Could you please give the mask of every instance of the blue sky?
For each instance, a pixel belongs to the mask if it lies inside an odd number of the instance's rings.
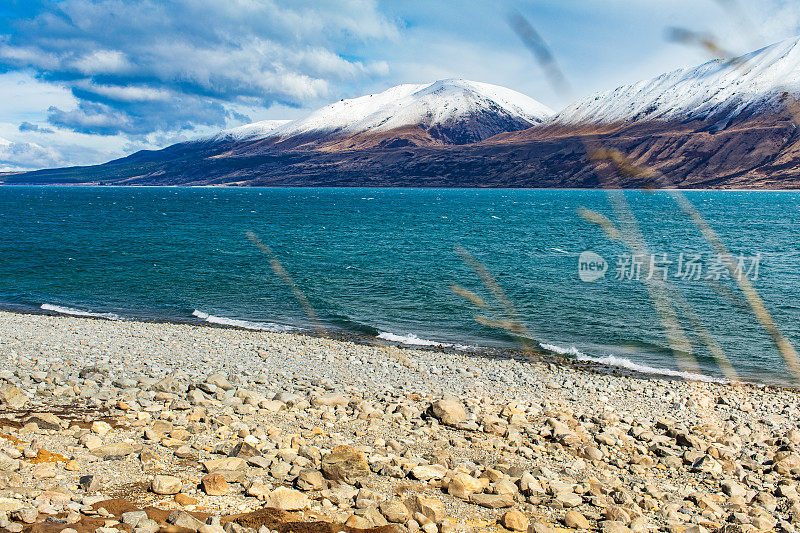
[[[346,0],[326,1],[288,0],[0,0],[0,169],[13,170],[102,162],[144,148],[156,148],[256,120],[298,117],[333,100],[375,92],[400,83],[421,83],[451,76],[508,86],[558,109],[574,98],[708,60],[702,51],[665,40],[665,28],[676,26],[712,33],[731,51],[744,52],[800,33],[800,8],[781,0],[742,1],[730,0],[496,0],[492,1]],[[524,14],[547,41],[575,91],[574,95],[555,94],[505,21],[511,9]]]

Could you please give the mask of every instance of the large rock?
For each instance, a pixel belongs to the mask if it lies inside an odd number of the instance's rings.
[[[773,469],[778,473],[784,475],[790,475],[793,471],[800,470],[800,455],[795,454],[791,454],[786,457],[778,461],[773,465]]]
[[[85,475],[80,477],[78,483],[81,488],[86,492],[96,492],[100,487],[100,481],[99,476],[93,475]]]
[[[528,518],[521,512],[517,510],[510,510],[504,514],[501,520],[502,525],[507,529],[513,531],[527,531],[529,524]]]
[[[725,480],[720,483],[723,492],[727,495],[731,497],[745,497],[747,493],[746,488],[741,485],[733,480]]]
[[[228,455],[231,457],[235,457],[245,459],[255,456],[262,454],[252,445],[245,442],[240,442],[234,447]]]
[[[127,524],[134,528],[143,520],[149,519],[146,512],[141,510],[135,510],[122,513],[120,517],[123,524]]]
[[[372,521],[365,517],[356,514],[352,514],[345,522],[344,525],[349,528],[353,530],[367,530],[372,528],[376,525]]]
[[[290,488],[281,486],[277,488],[268,495],[265,501],[265,506],[288,511],[295,511],[305,509],[309,503],[309,499],[304,493]]]
[[[186,391],[186,386],[182,385],[178,380],[171,376],[166,376],[166,377],[154,384],[151,388],[155,391],[169,393],[177,393]]]
[[[453,496],[467,501],[472,494],[482,492],[483,488],[481,481],[465,473],[459,473],[453,476],[453,477],[448,485],[448,492]]]
[[[485,415],[481,422],[486,433],[500,436],[505,435],[508,427],[507,422],[499,417],[494,415]]]
[[[199,520],[187,512],[179,510],[174,510],[168,515],[167,522],[179,527],[188,529],[192,531],[198,531],[204,524]]]
[[[307,469],[300,472],[295,482],[297,488],[306,491],[310,491],[323,490],[326,485],[324,477],[320,471],[309,469]]]
[[[224,375],[216,373],[208,376],[205,382],[225,391],[233,390],[233,386]]]
[[[630,533],[630,529],[626,525],[624,522],[620,521],[606,520],[601,523],[601,531],[604,533]],[[697,533],[699,530],[693,530],[693,527],[703,527],[701,526],[691,526],[691,527],[681,530],[685,533]]]
[[[443,503],[436,498],[420,494],[416,494],[405,501],[406,507],[413,513],[420,513],[432,521],[438,523],[445,517],[445,511]]]
[[[349,404],[349,399],[340,393],[336,392],[329,392],[321,395],[313,395],[310,400],[310,404],[315,407],[324,406],[345,406]]]
[[[0,512],[10,512],[15,511],[22,508],[24,506],[23,501],[12,498],[4,497],[0,497]]]
[[[369,466],[363,453],[360,452],[349,446],[336,446],[331,453],[322,458],[321,465],[321,471],[325,478],[336,481],[343,481],[349,484],[353,484],[358,479],[366,476],[370,473]]]
[[[51,463],[41,463],[35,465],[32,472],[34,479],[45,479],[54,478],[56,475],[56,471],[55,464]]]
[[[15,520],[22,522],[26,524],[32,524],[36,521],[38,514],[37,509],[32,507],[24,507],[14,511],[10,513],[10,517]]]
[[[456,425],[466,421],[466,411],[462,403],[458,400],[454,398],[444,398],[431,403],[430,410],[431,415],[444,425]]]
[[[3,385],[0,389],[0,404],[4,407],[15,409],[20,409],[25,406],[28,400],[28,397],[18,389],[11,385]]]
[[[113,428],[110,424],[104,421],[96,421],[92,423],[90,430],[94,433],[101,435],[105,435],[110,432]]]
[[[229,486],[224,476],[218,473],[212,473],[203,477],[201,481],[202,487],[206,494],[212,496],[219,496],[227,494],[229,491]]]
[[[411,513],[406,505],[396,500],[389,500],[380,503],[379,509],[387,521],[395,523],[406,524],[411,518]]]
[[[512,495],[508,494],[473,494],[469,497],[469,501],[473,504],[488,508],[494,509],[507,508],[514,505],[514,499]]]
[[[25,423],[34,423],[39,429],[58,430],[62,428],[62,419],[51,413],[35,413],[25,419]]]
[[[447,468],[438,464],[433,464],[429,465],[418,465],[411,470],[411,473],[414,478],[421,481],[427,481],[433,479],[441,479],[447,474]]]
[[[567,527],[575,529],[590,529],[590,524],[583,514],[573,510],[569,510],[566,514],[564,518],[564,523]]]
[[[244,468],[247,462],[243,459],[238,457],[226,457],[224,458],[207,460],[202,463],[207,472],[211,472],[225,470],[239,470]]]
[[[182,484],[180,479],[176,477],[165,475],[156,475],[151,483],[151,491],[160,495],[173,495],[180,492]]]
[[[711,474],[721,474],[723,470],[721,463],[720,463],[708,455],[704,455],[694,462],[692,466],[693,471]]]
[[[123,457],[141,451],[142,446],[126,442],[119,442],[117,443],[103,445],[95,448],[90,452],[94,455],[102,458],[117,457]]]
[[[568,491],[564,491],[556,494],[554,500],[560,504],[564,508],[569,508],[579,506],[583,501],[582,497],[574,492]]]

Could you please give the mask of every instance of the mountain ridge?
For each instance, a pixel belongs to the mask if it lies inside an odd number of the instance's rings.
[[[546,106],[508,89],[464,80],[442,80],[431,84],[401,85],[380,93],[332,103],[302,119],[279,124],[268,121],[221,132],[209,141],[184,143],[153,152],[142,152],[95,167],[44,170],[3,178],[13,183],[81,183],[288,186],[596,187],[647,187],[634,177],[614,176],[587,157],[586,146],[601,146],[622,151],[636,164],[650,166],[662,172],[677,187],[800,188],[800,150],[796,128],[786,95],[800,96],[800,40],[791,38],[733,60],[708,62],[579,99],[554,115]]]

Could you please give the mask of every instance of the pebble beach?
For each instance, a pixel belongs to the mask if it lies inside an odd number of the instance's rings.
[[[247,533],[374,530],[388,533],[509,531],[700,532],[793,531],[800,518],[800,398],[796,389],[663,379],[639,374],[522,357],[497,357],[487,353],[409,349],[384,343],[375,345],[304,335],[179,324],[120,321],[0,312],[0,528],[13,532],[154,532]]]

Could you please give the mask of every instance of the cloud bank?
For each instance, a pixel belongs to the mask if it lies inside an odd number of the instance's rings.
[[[175,0],[168,2],[153,0],[66,0],[44,6],[29,17],[14,21],[12,32],[0,38],[0,70],[33,71],[38,79],[67,87],[77,101],[71,108],[53,106],[47,111],[50,124],[84,133],[108,135],[146,135],[158,131],[188,130],[200,126],[222,127],[229,119],[245,120],[237,109],[250,106],[267,107],[275,104],[298,107],[330,97],[334,86],[383,75],[389,70],[385,62],[355,60],[348,53],[351,48],[370,42],[395,38],[397,31],[393,24],[380,14],[374,2],[363,0],[342,0],[334,2],[259,0]]]

